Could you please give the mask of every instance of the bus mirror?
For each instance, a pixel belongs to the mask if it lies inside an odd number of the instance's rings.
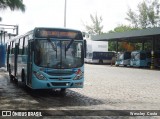
[[[82,36],[85,37],[86,33],[84,32],[82,32]]]
[[[86,52],[87,48],[86,50],[87,47],[86,44],[87,46],[86,41],[85,39],[84,42],[84,58],[86,58],[86,54],[87,50]]]

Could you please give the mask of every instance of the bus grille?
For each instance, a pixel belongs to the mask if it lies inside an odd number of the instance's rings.
[[[70,84],[68,82],[62,83],[52,83],[54,82],[50,83],[54,86],[68,86]]]
[[[48,79],[57,80],[70,80],[72,78],[70,77],[53,77]]]
[[[66,72],[62,71],[55,71],[51,72],[45,72],[49,75],[54,76],[69,76],[75,73],[75,71],[64,71]]]

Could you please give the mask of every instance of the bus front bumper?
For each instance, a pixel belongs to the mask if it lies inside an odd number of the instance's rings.
[[[73,80],[61,81],[63,80],[59,81],[55,80],[56,81],[48,80],[40,80],[35,77],[33,77],[32,83],[32,87],[30,88],[35,89],[51,89],[66,88],[83,88],[83,84],[84,80],[83,78],[79,80]]]

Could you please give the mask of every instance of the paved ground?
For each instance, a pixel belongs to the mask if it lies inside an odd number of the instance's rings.
[[[67,94],[65,96],[61,96],[58,91],[49,91],[47,90],[35,92],[34,93],[29,90],[27,90],[20,86],[15,85],[15,84],[10,82],[8,78],[8,73],[1,71],[0,74],[0,108],[4,110],[10,110],[8,109],[19,110],[49,110],[107,110],[160,110],[160,71],[134,68],[112,67],[108,65],[97,65],[85,64],[85,85],[83,89],[71,89],[67,90]],[[109,118],[124,118],[129,119],[134,117],[106,117]],[[151,118],[159,118],[157,117],[136,117],[140,119]],[[95,118],[104,118],[102,117],[94,117]],[[75,117],[78,118],[84,118],[82,117]],[[83,112],[86,113],[91,113],[89,112]],[[94,112],[97,113],[102,113],[100,112]],[[79,111],[75,113],[80,113]],[[107,113],[112,113],[111,111]],[[72,118],[71,116],[67,118]],[[122,112],[117,112],[120,113]],[[47,118],[49,117],[44,117]]]

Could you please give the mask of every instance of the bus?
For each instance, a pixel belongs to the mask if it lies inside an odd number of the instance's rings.
[[[132,51],[131,54],[130,66],[137,67],[150,67],[151,63],[151,51]]]
[[[14,38],[8,41],[8,45],[7,54],[8,58],[7,63],[10,79],[16,82],[22,82],[28,87],[32,89],[59,89],[63,92],[68,88],[83,88],[84,80],[84,46],[85,42],[82,35],[81,31],[70,29],[37,27],[23,35]]]
[[[6,55],[5,57],[6,53],[6,49],[5,44],[1,43],[0,44],[0,68],[3,67],[5,67],[5,60],[6,58],[5,59]]]
[[[117,66],[121,65],[126,66],[130,65],[131,53],[132,52],[127,51],[125,52],[120,52],[117,54],[117,58],[115,64]]]
[[[104,64],[102,63],[107,64],[114,63],[114,61],[112,61],[113,57],[115,57],[115,52],[110,51],[106,52],[100,52],[96,51],[98,52],[95,51],[93,52],[87,52],[85,62],[88,63],[93,63]]]

